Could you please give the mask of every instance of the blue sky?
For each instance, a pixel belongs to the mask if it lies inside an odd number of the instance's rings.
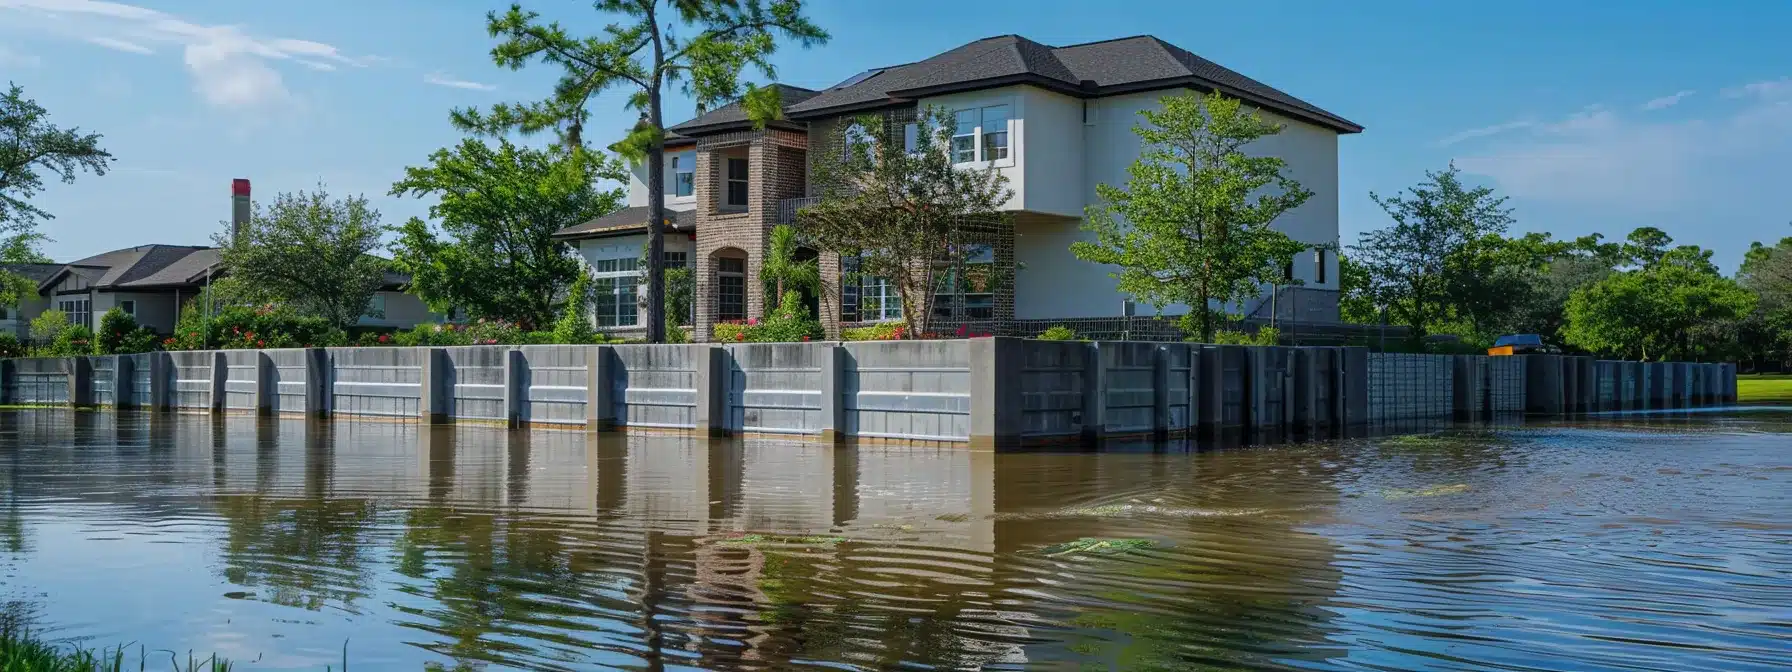
[[[916,60],[981,37],[1014,32],[1050,45],[1150,33],[1365,125],[1366,132],[1341,139],[1342,232],[1345,241],[1388,222],[1367,194],[1400,190],[1450,161],[1511,197],[1520,228],[1570,237],[1596,231],[1619,237],[1638,226],[1659,226],[1679,240],[1712,248],[1731,270],[1750,241],[1792,236],[1792,56],[1779,29],[1792,21],[1792,2],[1742,1],[1717,4],[1636,0],[1623,3],[1278,2],[909,0],[896,4],[819,0],[809,10],[834,39],[816,50],[788,48],[777,56],[782,81],[813,87],[830,85],[868,67]],[[383,195],[405,167],[459,138],[446,119],[450,107],[540,97],[553,81],[546,70],[503,71],[491,65],[482,15],[499,3],[473,0],[310,0],[303,2],[0,0],[0,78],[15,81],[52,111],[55,122],[100,131],[119,160],[114,173],[47,190],[39,203],[59,217],[46,227],[50,253],[60,260],[148,242],[204,244],[227,215],[229,179],[251,177],[258,198],[324,183],[334,192],[365,192],[394,224],[424,212],[425,203]],[[604,22],[583,0],[532,0],[526,4],[578,32],[594,32]],[[590,134],[623,129],[632,118],[616,92],[598,103]],[[674,121],[689,116],[690,102],[674,95],[666,109]]]

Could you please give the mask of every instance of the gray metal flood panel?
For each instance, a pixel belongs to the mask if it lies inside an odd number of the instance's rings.
[[[526,365],[520,387],[525,396],[522,411],[524,421],[532,423],[583,425],[586,421],[586,409],[588,402],[589,357],[595,357],[600,350],[595,346],[573,345],[540,345],[519,347]]]
[[[331,390],[332,412],[336,414],[393,417],[416,417],[420,414],[422,361],[428,350],[423,348],[330,348],[326,350],[332,373]]]
[[[1103,435],[1148,433],[1153,431],[1155,399],[1154,372],[1157,343],[1110,341],[1094,344],[1100,356],[1099,364],[1102,368],[1102,401],[1105,406]]]
[[[697,399],[695,367],[699,353],[707,353],[708,345],[620,345],[609,348],[614,356],[611,379],[613,404],[617,424],[623,426],[674,428],[694,428]]]
[[[444,348],[449,365],[445,382],[451,392],[447,415],[457,418],[498,421],[506,420],[504,361],[510,346],[467,346]]]
[[[274,394],[272,413],[304,413],[306,409],[306,395],[308,368],[306,358],[310,351],[303,349],[283,349],[265,351],[272,364],[269,370],[274,378],[266,388]]]
[[[260,367],[262,352],[254,350],[235,350],[226,352],[227,376],[225,384],[225,408],[233,410],[256,410],[257,395],[256,390],[259,385]]]
[[[970,439],[970,366],[968,341],[927,341],[846,343],[846,369],[842,374],[846,434],[856,436],[964,442]]]
[[[168,367],[170,406],[179,409],[209,410],[212,406],[212,388],[215,353],[211,351],[183,351],[167,353],[170,359]]]
[[[815,434],[823,430],[822,404],[824,367],[833,363],[830,343],[768,343],[764,344],[739,344],[724,346],[730,355],[727,374],[726,428],[732,431]]]

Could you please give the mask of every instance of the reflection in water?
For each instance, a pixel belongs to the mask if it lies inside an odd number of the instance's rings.
[[[1792,482],[1784,416],[1601,420],[1598,424],[1451,431],[1433,435],[1213,451],[1173,446],[1077,454],[982,453],[953,448],[907,448],[410,425],[33,411],[0,413],[0,558],[7,604],[67,636],[210,650],[269,669],[313,669],[338,661],[345,642],[357,667],[577,668],[785,668],[835,662],[872,670],[919,664],[955,669],[1079,665],[1100,669],[1280,667],[1483,668],[1499,665],[1766,668],[1789,645],[1783,616],[1792,606],[1792,524],[1782,500]]]

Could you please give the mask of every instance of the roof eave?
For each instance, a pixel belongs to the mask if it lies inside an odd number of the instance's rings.
[[[669,130],[685,135],[693,137],[691,144],[695,144],[697,137],[735,131],[750,130],[755,130],[755,124],[750,120],[741,120],[694,126],[686,126],[682,124]],[[806,130],[801,124],[794,123],[792,119],[786,118],[771,121],[766,124],[766,128],[776,128],[781,130],[800,131]]]
[[[894,98],[914,99],[1021,84],[1026,84],[1073,96],[1085,96],[1091,93],[1078,85],[1031,73],[1017,73],[1017,74],[947,83],[931,86],[889,91],[889,95]]]
[[[1177,88],[1193,88],[1208,91],[1218,90],[1225,95],[1242,100],[1258,107],[1263,108],[1344,134],[1361,133],[1364,127],[1330,113],[1319,114],[1219,84],[1203,78],[1194,76],[1178,77],[1099,87],[1092,96],[1099,97]]]

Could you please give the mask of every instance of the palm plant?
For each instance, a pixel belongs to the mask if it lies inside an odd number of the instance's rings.
[[[789,225],[780,225],[772,228],[770,241],[761,271],[762,277],[769,287],[774,289],[781,304],[787,292],[804,290],[819,291],[820,285],[819,267],[816,259],[797,260],[796,256],[800,243],[796,230]]]

